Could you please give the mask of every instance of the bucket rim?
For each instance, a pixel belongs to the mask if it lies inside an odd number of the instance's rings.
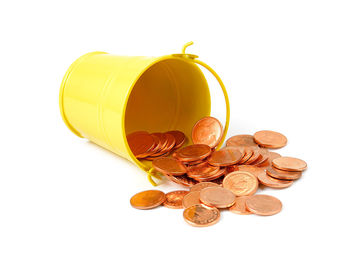
[[[154,60],[147,65],[138,75],[133,81],[129,88],[126,98],[128,100],[136,84],[143,74],[150,68],[156,64],[163,61],[168,60],[176,60],[181,61],[187,63],[191,65],[203,74],[203,77],[206,81],[206,78],[203,72],[198,65],[194,63],[190,60],[181,56],[177,56],[172,54],[168,55],[165,55],[157,57],[154,57]],[[139,167],[146,172],[148,172],[152,170],[152,166],[149,167],[147,166],[135,157],[130,148],[127,139],[125,125],[126,110],[128,103],[128,101],[126,101],[124,104],[122,112],[122,130],[124,143],[126,143],[126,149],[129,156],[133,161]],[[210,91],[209,86],[210,85],[206,84],[207,89],[210,96]],[[211,104],[209,107],[209,116],[211,112]],[[211,98],[208,99],[211,100]]]

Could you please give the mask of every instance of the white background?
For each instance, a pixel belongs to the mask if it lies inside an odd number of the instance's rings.
[[[191,257],[242,258],[349,258],[349,171],[350,1],[299,0],[289,1],[179,1],[40,1],[29,1],[2,1],[0,5],[1,50],[0,63],[1,107],[0,206],[0,258],[187,258]],[[180,52],[182,45],[192,39],[195,43],[187,52],[197,54],[220,74],[229,91],[232,115],[228,136],[243,133],[253,134],[256,130],[267,129],[279,131],[288,136],[289,146],[277,151],[281,154],[299,157],[307,161],[309,168],[300,180],[288,189],[274,190],[267,188],[261,192],[274,195],[283,201],[282,213],[271,217],[243,216],[224,211],[220,223],[208,228],[192,228],[183,221],[181,210],[171,210],[162,207],[147,211],[134,210],[129,204],[130,197],[137,192],[152,188],[143,173],[129,162],[85,140],[78,138],[67,129],[60,117],[58,102],[59,85],[66,70],[78,56],[91,51],[106,51],[114,54],[156,56]],[[213,82],[213,115],[224,119],[221,93]],[[177,185],[165,184],[156,188],[165,191],[179,189]]]

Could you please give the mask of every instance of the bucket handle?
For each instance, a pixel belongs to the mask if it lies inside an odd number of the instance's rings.
[[[219,84],[222,90],[225,99],[226,107],[226,118],[225,125],[223,133],[223,136],[226,136],[228,130],[230,119],[230,107],[228,94],[225,86],[223,82],[217,73],[208,65],[202,61],[198,60],[198,56],[191,54],[186,54],[185,52],[187,47],[193,45],[192,41],[185,44],[182,49],[182,56],[189,59],[191,61],[205,68],[215,77]],[[222,138],[218,146],[219,149],[222,146],[224,142],[224,138]]]
[[[186,54],[185,52],[187,47],[194,45],[192,41],[185,44],[182,49],[182,54],[172,54],[175,56],[185,58],[189,61],[197,64],[205,68],[206,69],[215,77],[219,84],[222,90],[225,99],[226,107],[226,117],[225,126],[223,132],[223,136],[226,136],[228,130],[230,119],[230,107],[229,100],[226,88],[223,82],[217,73],[208,65],[202,61],[198,60],[198,56],[193,54]],[[147,172],[148,176],[148,179],[153,186],[157,185],[152,178],[153,177],[158,178],[156,179],[161,179],[160,177],[154,169],[152,166]],[[225,139],[223,137],[218,145],[218,149],[219,148],[223,145]]]

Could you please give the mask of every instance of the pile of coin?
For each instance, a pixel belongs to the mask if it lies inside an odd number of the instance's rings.
[[[185,134],[179,131],[169,131],[165,133],[149,133],[145,131],[138,131],[127,135],[127,140],[130,148],[136,158],[149,160],[153,160],[158,158],[167,156],[173,151],[181,147],[185,143],[186,139]]]
[[[217,149],[222,137],[223,131],[221,123],[213,117],[204,117],[195,124],[192,131],[192,144],[181,148],[173,148],[157,157],[153,155],[152,164],[155,170],[163,174],[170,180],[184,186],[190,187],[190,191],[184,190],[176,191],[165,194],[160,191],[151,190],[136,194],[130,201],[132,206],[139,209],[153,208],[162,204],[166,207],[173,208],[185,208],[183,215],[185,221],[194,226],[208,226],[217,222],[220,217],[220,209],[228,208],[232,212],[240,214],[274,215],[281,210],[282,204],[277,198],[267,195],[255,195],[260,184],[272,188],[285,188],[291,186],[294,180],[299,179],[302,173],[307,167],[306,162],[300,159],[291,157],[285,157],[268,150],[284,147],[287,143],[287,138],[280,133],[266,130],[257,132],[253,135],[238,135],[228,138],[225,148]],[[142,157],[152,156],[143,151]]]

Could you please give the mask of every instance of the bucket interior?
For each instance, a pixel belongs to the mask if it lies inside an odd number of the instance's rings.
[[[128,100],[126,109],[125,120],[125,128],[126,134],[142,130],[152,133],[157,132],[165,132],[171,130],[181,130],[190,139],[192,127],[200,118],[210,115],[210,95],[207,82],[201,70],[195,64],[176,58],[169,58],[155,63],[142,74],[134,86]]]

